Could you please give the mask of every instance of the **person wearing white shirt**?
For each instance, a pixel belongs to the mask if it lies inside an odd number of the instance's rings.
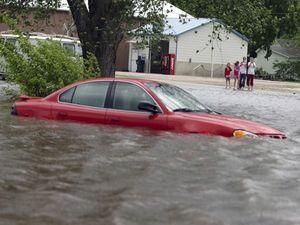
[[[246,57],[243,57],[243,61],[240,64],[240,69],[239,84],[239,88],[237,89],[243,89],[245,86],[246,77],[247,69],[247,62]]]
[[[253,86],[256,66],[256,63],[255,63],[253,58],[250,58],[250,62],[248,64],[248,68],[247,83],[248,89],[249,91],[253,91]]]

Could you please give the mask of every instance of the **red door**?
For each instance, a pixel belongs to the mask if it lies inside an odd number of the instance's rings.
[[[111,107],[107,111],[106,117],[109,124],[133,127],[146,127],[154,129],[163,130],[167,130],[167,117],[159,108],[160,112],[155,114],[148,112],[139,110],[137,105],[141,102],[148,102],[152,104],[157,105],[151,96],[141,87],[135,84],[130,83],[126,82],[116,82],[115,85]]]
[[[138,112],[112,109],[108,109],[107,112],[107,122],[112,125],[116,125],[134,127],[145,127],[160,130],[167,130],[167,120],[165,115],[161,114],[152,114],[148,112]]]
[[[107,121],[105,120],[106,110],[108,109],[102,108],[95,108],[81,105],[77,105],[60,103],[56,103],[52,105],[52,114],[54,119],[57,120],[70,120],[82,122],[93,123],[99,123],[103,124]]]
[[[105,107],[106,97],[110,81],[94,81],[80,84],[67,90],[60,95],[57,102],[52,104],[52,115],[54,119],[63,120],[72,120],[84,122],[95,123],[107,123],[105,118],[107,109],[103,107]]]

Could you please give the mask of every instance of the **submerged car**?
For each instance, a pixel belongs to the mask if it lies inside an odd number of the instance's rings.
[[[135,79],[103,78],[77,82],[59,90],[43,98],[25,96],[21,96],[19,100],[15,102],[12,108],[12,114],[19,116],[43,118],[55,120],[69,120],[83,122],[105,124],[132,127],[145,127],[160,130],[189,133],[195,133],[224,136],[226,137],[263,136],[281,139],[286,138],[285,134],[282,132],[262,124],[222,114],[214,111],[202,104],[193,96],[179,87],[170,84],[147,80]]]

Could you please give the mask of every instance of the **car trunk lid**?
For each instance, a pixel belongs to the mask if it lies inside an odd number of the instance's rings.
[[[32,101],[40,100],[43,98],[41,97],[34,97],[23,95],[21,95],[18,100],[20,102],[25,102],[29,100],[31,101],[34,100]]]

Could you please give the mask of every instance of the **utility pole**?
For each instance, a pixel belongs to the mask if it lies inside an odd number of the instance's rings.
[[[211,38],[211,78],[213,78],[214,72],[214,65],[213,61],[214,47],[214,27],[215,29],[214,24],[214,20],[212,23],[213,28]]]
[[[214,48],[212,43],[211,52],[211,78],[213,78],[214,70],[213,56]]]

